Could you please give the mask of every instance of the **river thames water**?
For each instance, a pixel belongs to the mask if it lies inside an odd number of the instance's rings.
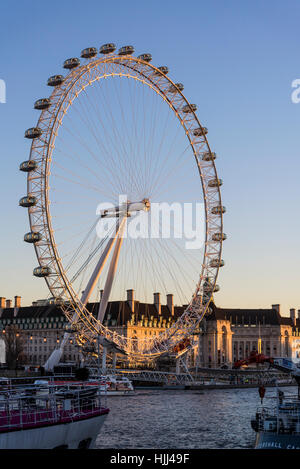
[[[250,423],[251,418],[260,402],[257,388],[248,389],[213,390],[197,391],[149,390],[136,390],[136,395],[125,397],[113,396],[107,398],[107,406],[111,409],[94,446],[99,449],[104,448],[126,449],[137,448],[170,449],[246,449],[253,448],[255,440],[255,433],[252,429]],[[264,403],[266,405],[273,405],[276,392],[275,388],[267,388]],[[286,395],[296,393],[296,387],[281,388]]]

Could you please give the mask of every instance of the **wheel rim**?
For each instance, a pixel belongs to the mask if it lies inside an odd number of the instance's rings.
[[[223,213],[212,213],[213,207],[222,207],[220,187],[209,187],[209,181],[218,179],[213,156],[207,161],[203,160],[203,154],[212,154],[205,134],[194,136],[193,131],[197,128],[203,129],[194,111],[186,114],[183,110],[185,106],[192,107],[178,87],[176,93],[169,93],[170,87],[176,87],[175,83],[157,68],[151,64],[133,56],[118,56],[111,54],[102,58],[87,60],[85,64],[70,71],[63,83],[55,88],[50,98],[51,107],[42,111],[37,125],[42,131],[42,135],[33,140],[29,159],[37,162],[37,168],[28,174],[27,192],[37,197],[38,201],[37,206],[28,209],[31,230],[42,232],[43,240],[34,245],[40,266],[49,266],[53,274],[45,279],[53,297],[69,301],[61,306],[63,311],[69,320],[78,330],[78,340],[82,344],[93,339],[94,335],[98,332],[131,355],[147,357],[154,357],[169,350],[193,332],[207,311],[213,293],[221,261],[223,234]],[[114,76],[123,77],[140,81],[158,94],[166,103],[178,119],[185,132],[197,164],[202,187],[205,210],[206,236],[203,260],[198,283],[186,310],[174,325],[161,334],[158,339],[140,340],[137,349],[135,340],[116,333],[96,321],[85,306],[81,302],[68,277],[62,264],[54,235],[50,211],[49,180],[51,162],[56,139],[64,118],[72,104],[84,90],[95,82]],[[203,295],[203,286],[207,278],[209,280],[211,291]],[[220,236],[218,242],[212,238],[216,233]],[[211,260],[215,260],[215,266],[211,266]],[[77,314],[74,320],[74,310]]]

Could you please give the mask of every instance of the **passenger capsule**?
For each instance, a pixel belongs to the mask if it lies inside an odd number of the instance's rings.
[[[224,241],[227,239],[227,235],[224,233],[217,232],[212,235],[212,240],[215,241],[219,242]]]
[[[52,87],[58,86],[62,84],[64,80],[64,77],[61,75],[56,75],[52,76],[48,79],[47,84],[49,86],[54,86]]]
[[[203,128],[198,128],[193,131],[193,135],[196,136],[203,136],[207,134],[208,133],[208,129],[205,127],[201,127]]]
[[[83,50],[82,49],[81,56],[83,58],[91,58],[96,56],[97,54],[97,48],[93,47],[90,47]]]
[[[37,100],[34,104],[34,109],[41,110],[47,109],[51,106],[51,102],[50,99],[46,98],[44,98]]]
[[[47,266],[41,266],[34,268],[33,273],[34,276],[39,277],[46,277],[50,275],[51,273],[51,269]]]
[[[25,138],[32,139],[40,137],[42,135],[42,131],[41,129],[37,127],[32,127],[34,128],[30,128],[25,131]]]
[[[148,53],[144,53],[146,54],[140,54],[137,58],[142,60],[146,62],[150,62],[152,59],[152,55]]]
[[[178,83],[174,84],[173,86],[173,84],[168,88],[168,92],[173,93],[175,93],[179,91],[183,91],[184,87],[185,86],[181,83]]]
[[[63,64],[63,68],[68,69],[72,69],[78,67],[80,64],[80,60],[77,58],[72,58],[65,60]]]
[[[70,324],[66,324],[64,328],[65,331],[70,333],[71,334],[72,332],[76,332],[75,331],[72,325]],[[59,300],[63,301],[62,300],[61,298],[53,298],[53,300]]]
[[[36,205],[37,201],[36,197],[32,196],[29,195],[29,196],[22,197],[19,201],[19,206],[26,207],[31,207]]]
[[[35,170],[37,166],[37,162],[34,160],[26,160],[20,164],[19,169],[24,172],[28,172],[33,171]]]
[[[214,188],[216,187],[220,187],[223,183],[222,179],[215,178],[208,181],[208,187]]]
[[[134,50],[134,47],[132,46],[125,46],[121,48],[120,48],[118,52],[118,55],[124,56],[125,55],[129,55],[133,54]]]
[[[114,52],[116,49],[116,45],[112,43],[108,43],[110,44],[105,44],[101,46],[99,52],[102,54],[108,54]]]
[[[220,289],[219,285],[215,285],[214,287],[210,284],[209,283],[205,283],[203,287],[204,292],[206,293],[213,292],[211,291],[216,292],[220,290]]]
[[[24,235],[24,241],[30,243],[35,243],[41,240],[42,238],[42,234],[38,232],[29,232]]]
[[[218,206],[213,207],[211,211],[212,214],[215,214],[220,215],[225,213],[226,212],[226,208],[223,206],[218,205]]]
[[[160,71],[158,72],[156,71],[155,70],[155,74],[161,75],[160,74],[159,72],[160,72],[166,75],[167,75],[169,70],[168,71],[168,67],[164,66],[161,66],[156,68]]]
[[[219,267],[223,267],[225,264],[224,260],[220,260],[216,258],[217,259],[212,259],[209,264],[210,267],[215,267],[215,268]]]
[[[204,152],[202,155],[202,160],[205,161],[210,161],[215,160],[217,156],[215,152]]]
[[[54,296],[53,301],[54,303],[58,305],[62,305],[64,302],[65,301],[61,298],[55,298]]]
[[[189,104],[185,105],[182,109],[182,113],[183,112],[187,114],[188,113],[195,112],[197,110],[197,106],[194,104]]]

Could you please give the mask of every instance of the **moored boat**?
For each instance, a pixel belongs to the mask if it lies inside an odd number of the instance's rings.
[[[98,377],[93,377],[85,381],[69,381],[63,380],[55,381],[49,384],[50,386],[54,384],[60,385],[71,384],[79,386],[83,385],[87,387],[91,386],[94,387],[98,387],[101,395],[110,396],[130,396],[135,394],[135,391],[131,381],[126,377],[121,377],[114,375],[102,375]]]
[[[88,379],[87,384],[100,385],[101,393],[105,393],[109,396],[131,396],[135,394],[135,391],[132,383],[127,376],[125,376],[120,373],[103,374],[99,375],[97,368],[90,368],[89,373],[90,379]]]
[[[296,379],[298,386],[298,394],[285,396],[284,392],[277,387],[277,393],[274,404],[270,406],[263,406],[264,392],[264,386],[260,387],[261,406],[257,410],[255,416],[251,421],[252,428],[256,433],[255,449],[300,449],[300,390],[299,386],[300,382],[300,373],[297,371],[291,374]]]
[[[77,449],[92,448],[109,411],[107,407],[102,405],[98,386],[75,385],[71,383],[59,385],[45,380],[41,383],[26,385],[17,385],[11,381],[0,387],[0,449]]]
[[[134,395],[135,393],[134,388],[131,381],[126,377],[113,375],[109,375],[107,376],[103,376],[102,378],[105,383],[106,388],[107,396],[127,396]]]

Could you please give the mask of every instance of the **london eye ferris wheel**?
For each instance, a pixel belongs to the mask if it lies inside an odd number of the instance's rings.
[[[117,52],[115,44],[104,44],[99,50],[91,46],[81,52],[81,60],[72,57],[62,64],[68,74],[51,76],[46,84],[53,89],[49,98],[38,99],[33,107],[40,112],[37,125],[26,130],[25,137],[32,140],[29,159],[21,163],[20,170],[27,173],[27,195],[20,199],[19,205],[28,208],[30,229],[23,239],[34,246],[39,265],[33,271],[34,276],[44,278],[52,296],[60,306],[76,333],[78,343],[84,345],[91,343],[96,335],[100,335],[131,356],[154,358],[171,349],[193,333],[206,313],[213,295],[219,288],[216,282],[219,270],[224,264],[221,256],[222,244],[226,237],[223,231],[223,215],[225,209],[221,201],[220,187],[223,181],[218,178],[215,163],[216,154],[211,151],[207,138],[207,130],[200,122],[196,114],[196,105],[189,102],[183,93],[183,85],[171,80],[166,66],[153,66],[151,54],[134,55],[134,48],[130,46],[121,47]],[[126,291],[134,287],[137,299],[149,303],[152,292],[173,293],[176,304],[185,305],[183,314],[158,335],[139,339],[126,336],[117,328],[108,328],[104,320],[108,302],[123,299]],[[188,202],[202,204],[202,244],[194,249],[188,249],[182,236],[163,236],[164,211],[157,221],[155,236],[146,235],[145,227],[154,226],[152,214],[155,204],[181,207]],[[176,221],[174,217],[171,226],[176,232]],[[94,310],[87,306],[94,301]]]

